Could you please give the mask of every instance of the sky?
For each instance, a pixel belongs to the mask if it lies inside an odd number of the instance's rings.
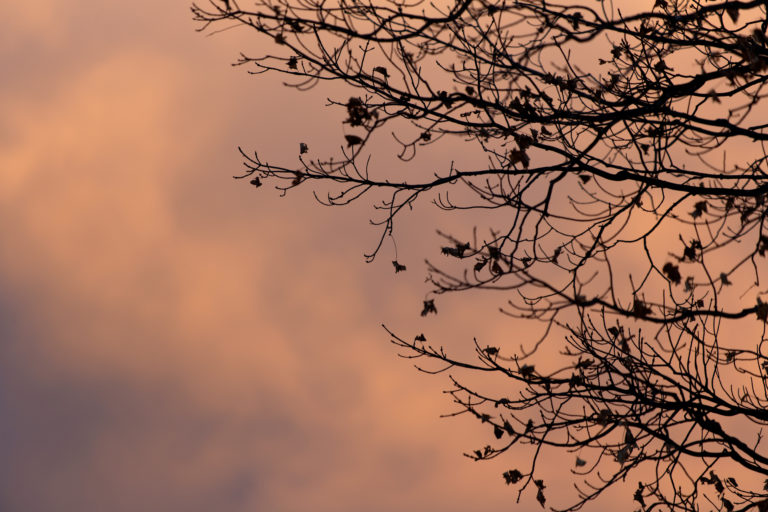
[[[366,205],[330,210],[314,203],[307,189],[281,198],[276,191],[231,179],[242,170],[237,145],[270,159],[295,158],[300,140],[314,151],[337,147],[343,139],[342,113],[324,107],[329,90],[296,91],[282,86],[280,77],[254,76],[230,65],[242,50],[258,51],[263,41],[239,30],[208,37],[195,31],[187,0],[111,2],[43,0],[7,3],[0,25],[0,230],[0,510],[11,512],[172,511],[293,511],[540,510],[532,495],[513,508],[517,493],[500,478],[510,462],[476,463],[461,455],[489,442],[489,433],[470,418],[440,419],[453,410],[446,394],[447,379],[420,374],[389,345],[382,323],[406,333],[452,334],[454,340],[502,338],[524,333],[496,312],[500,297],[477,298],[471,323],[460,302],[446,302],[438,319],[417,316],[425,292],[422,251],[428,242],[437,243],[433,213],[418,210],[402,227],[398,257],[410,270],[394,277],[389,246],[378,261],[367,265],[362,255],[377,241]]]
[[[515,347],[538,339],[538,325],[521,324],[497,312],[507,297],[493,293],[440,297],[437,315],[419,316],[426,293],[424,255],[440,255],[437,231],[470,233],[466,220],[420,203],[397,224],[397,250],[387,241],[377,261],[366,264],[364,254],[376,246],[379,233],[369,222],[372,204],[363,200],[343,208],[322,207],[302,185],[284,197],[276,190],[232,178],[243,170],[239,146],[269,162],[298,164],[299,143],[307,143],[311,159],[335,154],[345,140],[344,112],[327,106],[329,96],[344,100],[351,91],[327,84],[305,92],[285,87],[281,76],[254,75],[232,64],[240,54],[282,50],[244,29],[211,34],[197,32],[186,0],[148,1],[39,0],[4,4],[0,27],[0,423],[0,512],[194,512],[198,511],[367,512],[542,510],[531,491],[522,497],[504,484],[503,471],[525,467],[522,452],[479,464],[462,455],[492,442],[491,431],[470,417],[440,418],[456,410],[445,392],[449,378],[422,374],[392,346],[382,324],[409,339],[420,333],[460,354],[471,354],[474,344]],[[552,506],[571,490],[574,454],[544,451],[541,470]],[[474,162],[479,155],[463,145],[447,152],[439,149],[391,172],[428,171],[451,161]],[[589,510],[613,510],[632,499],[627,487],[619,487]],[[386,171],[398,149],[394,141],[381,140],[373,164]],[[392,259],[408,266],[407,272],[393,273]],[[644,254],[626,256],[627,268]]]

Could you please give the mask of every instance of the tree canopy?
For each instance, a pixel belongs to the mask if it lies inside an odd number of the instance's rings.
[[[303,90],[336,80],[352,88],[354,94],[329,101],[345,112],[345,140],[326,158],[309,159],[307,144],[298,142],[298,159],[273,165],[244,148],[245,177],[256,187],[269,182],[285,193],[296,187],[311,187],[322,204],[340,206],[372,198],[372,220],[381,235],[367,257],[373,260],[396,230],[402,212],[423,199],[440,210],[482,215],[474,233],[441,233],[444,241],[431,257],[421,316],[437,314],[441,294],[489,289],[508,291],[502,311],[520,322],[541,322],[543,336],[525,345],[475,343],[475,359],[458,359],[420,334],[414,337],[388,331],[403,356],[420,359],[419,369],[439,373],[453,368],[499,376],[505,386],[469,386],[451,374],[451,394],[461,413],[471,414],[489,427],[489,443],[466,456],[479,460],[498,457],[514,447],[528,446],[530,458],[502,474],[505,483],[535,493],[540,504],[555,510],[578,510],[613,486],[625,486],[640,510],[768,510],[768,449],[762,439],[768,420],[768,303],[766,277],[768,186],[766,84],[768,80],[768,1],[657,0],[649,2],[511,0],[383,1],[357,0],[211,0],[191,8],[203,31],[243,26],[274,41],[269,54],[241,55],[236,64],[256,74],[273,71],[293,78],[288,85]],[[544,447],[575,453],[573,499],[564,503],[550,496],[536,464]],[[376,140],[394,136],[404,162],[438,147],[446,162],[439,171],[404,173],[376,167]],[[457,166],[444,148],[448,140],[458,152],[470,147],[483,156]],[[408,270],[405,264],[394,259],[394,273]]]

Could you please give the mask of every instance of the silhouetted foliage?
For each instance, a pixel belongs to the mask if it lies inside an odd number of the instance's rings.
[[[615,6],[609,1],[586,2],[453,0],[440,3],[346,0],[259,0],[245,3],[232,0],[195,5],[192,12],[205,29],[245,26],[277,42],[274,55],[242,56],[237,63],[256,73],[273,70],[296,78],[292,86],[302,90],[326,81],[342,81],[356,94],[330,103],[346,111],[345,137],[335,158],[305,160],[303,143],[297,165],[273,165],[241,149],[252,184],[272,183],[282,191],[312,184],[327,205],[346,205],[365,196],[385,194],[372,219],[382,233],[371,260],[394,231],[401,212],[425,195],[443,210],[498,212],[465,239],[447,233],[428,267],[430,289],[420,315],[437,314],[436,296],[450,292],[484,289],[508,290],[504,314],[543,325],[543,337],[521,346],[476,347],[476,359],[457,359],[419,334],[412,340],[388,330],[403,356],[433,361],[421,370],[437,373],[453,368],[502,377],[508,384],[484,390],[451,376],[451,393],[459,409],[488,425],[493,444],[466,454],[476,460],[495,458],[517,445],[530,447],[530,459],[503,473],[505,484],[533,489],[538,502],[555,510],[576,510],[633,474],[626,492],[642,510],[768,510],[768,451],[761,439],[768,422],[768,303],[765,298],[768,191],[765,86],[768,81],[768,1],[659,0]],[[447,140],[480,149],[485,158],[467,169],[448,160],[444,169],[402,177],[375,173],[365,152],[379,134],[391,133],[401,146],[402,161]],[[567,492],[551,497],[536,465],[545,446],[573,453],[576,495],[566,504]],[[395,273],[407,269],[395,259]]]

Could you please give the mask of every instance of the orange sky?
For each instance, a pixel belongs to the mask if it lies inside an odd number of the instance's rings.
[[[0,246],[0,447],[0,511],[58,511],[411,511],[510,510],[516,495],[500,478],[509,462],[476,464],[460,455],[489,442],[489,434],[471,419],[439,420],[438,415],[453,410],[442,391],[446,379],[421,375],[397,355],[379,326],[382,321],[403,332],[452,333],[460,340],[509,337],[511,322],[493,313],[502,296],[474,303],[493,320],[465,322],[463,304],[444,302],[440,317],[423,320],[417,315],[424,289],[420,241],[434,236],[434,223],[402,225],[401,260],[409,265],[409,273],[393,276],[390,251],[368,266],[361,255],[376,241],[365,206],[331,210],[312,203],[305,189],[280,200],[276,192],[230,179],[241,169],[236,145],[263,150],[268,160],[295,154],[301,140],[313,150],[337,147],[344,136],[339,112],[323,108],[328,90],[300,93],[280,87],[280,77],[253,77],[230,65],[239,51],[259,44],[246,33],[233,31],[210,38],[195,32],[187,0],[111,2],[45,0],[7,3],[0,26],[0,110],[0,219],[3,234]],[[516,510],[540,510],[531,495]]]
[[[492,442],[491,431],[471,418],[439,419],[454,409],[444,393],[448,377],[420,375],[389,343],[382,322],[407,337],[424,332],[430,340],[466,352],[476,336],[481,344],[516,346],[532,339],[535,332],[497,313],[506,296],[492,293],[439,298],[439,315],[420,318],[426,254],[439,259],[437,229],[468,235],[468,223],[420,204],[398,223],[398,260],[408,266],[407,272],[394,275],[392,244],[386,244],[377,262],[366,265],[362,254],[374,248],[379,231],[369,225],[370,202],[332,209],[315,204],[308,187],[299,187],[283,198],[268,186],[257,189],[231,177],[242,170],[238,144],[271,162],[297,163],[299,141],[308,143],[311,158],[334,154],[344,140],[343,112],[325,107],[328,96],[344,99],[347,92],[320,87],[304,93],[282,87],[283,76],[252,76],[230,65],[242,50],[255,54],[264,41],[238,29],[208,37],[195,31],[187,0],[149,1],[44,0],[4,4],[0,32],[0,325],[0,512],[200,511],[355,512],[542,510],[531,492],[516,506],[517,489],[504,486],[502,471],[526,467],[512,456],[477,464],[461,455]],[[569,473],[575,454],[551,452],[543,469],[552,506],[572,483]],[[435,151],[410,165],[446,169],[449,159]],[[628,502],[632,493],[621,487],[589,510],[614,510],[617,494]],[[380,143],[390,158],[398,148],[391,140]],[[474,159],[462,146],[450,159]]]

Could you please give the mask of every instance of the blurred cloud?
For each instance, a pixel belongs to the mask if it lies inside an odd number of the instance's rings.
[[[240,170],[235,145],[268,147],[272,156],[295,153],[300,138],[315,148],[342,140],[334,114],[325,119],[301,114],[324,104],[324,90],[304,95],[282,89],[278,79],[255,79],[227,65],[247,39],[241,34],[205,38],[195,33],[183,0],[160,5],[146,1],[102,4],[84,1],[10,4],[2,26],[1,64],[8,72],[0,88],[0,228],[0,337],[0,509],[5,511],[196,510],[465,510],[480,498],[487,507],[507,505],[512,496],[502,485],[497,466],[472,464],[459,453],[474,447],[475,422],[442,422],[437,415],[451,409],[439,392],[445,381],[420,375],[395,355],[378,323],[416,315],[422,275],[417,273],[394,282],[386,261],[367,266],[360,255],[375,240],[364,207],[340,212],[312,205],[302,193],[283,199],[229,178]],[[406,235],[418,242],[427,228],[413,224]],[[399,320],[402,329],[415,330],[415,322]],[[319,132],[327,124],[339,132]],[[489,324],[481,332],[502,329]]]

